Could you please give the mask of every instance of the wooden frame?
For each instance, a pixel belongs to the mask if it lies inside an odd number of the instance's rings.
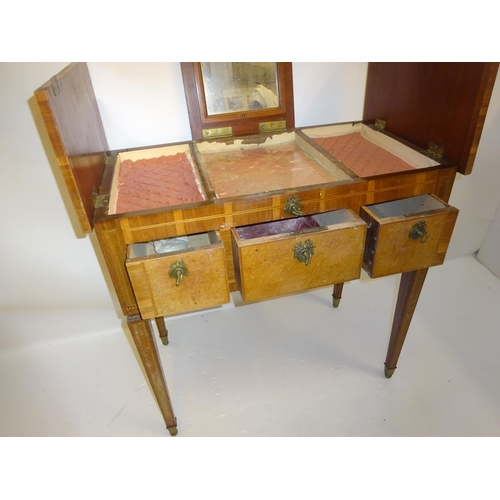
[[[252,110],[241,112],[227,113],[212,115],[208,114],[202,79],[201,62],[182,62],[181,67],[192,135],[193,140],[199,140],[203,139],[202,129],[208,129],[228,127],[232,127],[232,135],[237,136],[254,134],[259,133],[259,123],[273,121],[286,121],[286,128],[291,129],[295,127],[294,116],[293,82],[292,75],[292,63],[282,62],[277,62],[277,71],[279,107],[275,108]]]

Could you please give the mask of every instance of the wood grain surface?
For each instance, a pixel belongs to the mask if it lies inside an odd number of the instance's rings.
[[[229,294],[224,247],[222,242],[193,250],[174,252],[162,255],[128,259],[126,265],[141,315],[143,319],[171,315],[213,307],[229,302]],[[170,267],[172,263],[181,260],[186,264],[189,274],[176,287],[176,280],[169,276]]]
[[[108,149],[107,142],[88,69],[86,63],[77,63],[70,66],[54,78],[54,86],[49,81],[34,93],[38,105],[61,171],[81,227],[85,233],[91,232],[93,227],[94,208],[93,193],[98,195],[106,161],[105,153]]]
[[[444,147],[444,158],[457,166],[459,171],[465,175],[471,172],[498,68],[498,63],[488,62],[402,62],[400,63],[369,63],[368,71],[363,119],[373,123],[379,118],[385,121],[387,131],[427,151],[430,142]]]
[[[450,206],[443,206],[443,208],[421,213],[380,218],[368,207],[362,207],[360,215],[362,219],[366,221],[368,226],[367,237],[363,260],[363,267],[372,278],[407,272],[430,267],[444,260],[456,218],[458,214],[458,210]],[[427,238],[424,242],[410,238],[409,234],[415,224],[424,221],[427,234]]]
[[[241,240],[236,230],[232,229],[234,265],[236,282],[245,301],[254,301],[284,295],[359,278],[361,267],[366,228],[363,221],[357,221],[328,226],[317,231],[305,231],[300,234],[277,235],[246,240]],[[312,242],[314,254],[308,266],[294,257],[294,248],[299,242],[304,244],[308,241]]]

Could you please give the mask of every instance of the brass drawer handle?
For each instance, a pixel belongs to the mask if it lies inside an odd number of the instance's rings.
[[[176,286],[178,287],[185,276],[189,274],[187,267],[182,259],[179,261],[175,261],[171,264],[169,274],[170,277],[176,279]]]
[[[308,238],[305,243],[299,242],[295,245],[294,250],[294,257],[307,266],[310,264],[314,251],[315,245]]]
[[[297,196],[293,196],[288,198],[285,205],[284,210],[285,213],[294,216],[301,216],[305,214],[301,211],[301,206],[299,197]]]
[[[420,243],[424,243],[428,240],[429,236],[429,234],[426,230],[426,223],[425,221],[421,221],[416,223],[415,223],[410,231],[408,236],[412,239],[421,241],[420,242]]]

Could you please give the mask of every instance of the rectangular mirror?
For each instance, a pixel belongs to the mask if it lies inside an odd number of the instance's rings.
[[[278,81],[276,63],[272,62],[201,62],[201,69],[207,112],[209,116],[218,114],[245,111],[252,109],[273,108],[279,108],[278,91]]]

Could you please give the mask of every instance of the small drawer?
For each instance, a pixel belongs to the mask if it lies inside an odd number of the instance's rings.
[[[433,195],[423,195],[409,198],[361,207],[360,216],[368,224],[365,250],[363,260],[363,269],[373,278],[407,272],[442,264],[446,254],[458,213],[457,209],[447,204]]]
[[[350,210],[338,210],[316,215],[283,220],[238,228],[231,228],[231,232],[236,281],[244,301],[255,301],[290,294],[315,288],[357,279],[360,275],[366,230],[366,224]]]
[[[218,233],[214,231],[207,233],[146,243],[129,245],[126,267],[138,304],[142,318],[146,319],[183,313],[222,305],[230,300],[227,276],[225,250]]]

